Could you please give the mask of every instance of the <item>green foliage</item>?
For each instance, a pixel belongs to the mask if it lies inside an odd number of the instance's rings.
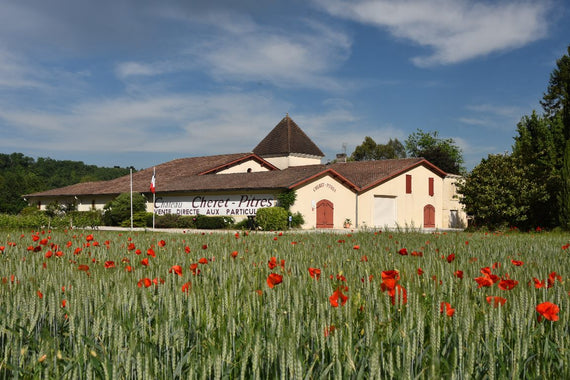
[[[446,139],[440,138],[437,131],[431,132],[425,132],[420,129],[410,135],[405,142],[406,150],[410,157],[422,157],[446,172],[456,174],[462,174],[465,170],[463,166],[464,161],[462,151],[456,144],[454,140],[450,138]]]
[[[294,190],[287,190],[283,192],[278,194],[277,197],[278,205],[288,211],[290,210],[291,206],[295,203],[297,196],[296,191]]]
[[[108,180],[129,174],[129,168],[103,168],[92,165],[87,165],[79,161],[60,161],[47,158],[38,158],[37,161],[20,153],[0,154],[0,212],[16,214],[28,205],[22,197],[23,195],[65,186],[89,180],[95,181],[100,180]]]
[[[194,220],[194,224],[197,229],[223,229],[228,227],[234,223],[233,218],[229,217],[199,215],[197,215]]]
[[[305,222],[303,215],[299,212],[292,214],[291,213],[289,214],[292,218],[291,225],[292,228],[300,228]]]
[[[564,164],[561,170],[561,184],[560,191],[558,195],[558,202],[559,226],[566,230],[570,230],[570,140],[566,140],[566,146],[565,153]]]
[[[370,136],[366,136],[362,144],[357,146],[351,156],[350,159],[354,161],[363,161],[387,159],[406,158],[406,153],[403,144],[397,139],[390,139],[387,144],[377,144]]]
[[[256,222],[262,229],[266,231],[270,231],[285,230],[288,224],[288,211],[281,207],[269,207],[257,210],[256,217]]]
[[[564,126],[564,134],[565,140],[570,139],[570,44],[567,48],[567,53],[557,60],[556,67],[551,73],[547,90],[543,97],[541,104],[548,118],[553,118],[560,115]]]
[[[458,193],[462,196],[461,201],[465,206],[465,211],[474,217],[474,221],[477,226],[486,226],[490,228],[496,228],[508,226],[516,226],[520,228],[527,228],[531,226],[533,221],[528,221],[528,214],[530,207],[530,199],[537,198],[536,193],[541,190],[534,188],[532,183],[526,178],[526,174],[520,163],[515,157],[508,155],[489,155],[487,159],[483,159],[479,165],[474,168],[470,174],[466,176],[464,182],[458,184]]]
[[[122,193],[113,200],[104,206],[104,221],[106,225],[116,226],[121,225],[124,221],[128,221],[130,226],[131,201],[131,197],[130,193]],[[138,212],[142,212],[146,211],[146,199],[143,194],[136,192],[132,193],[132,207],[133,215]]]

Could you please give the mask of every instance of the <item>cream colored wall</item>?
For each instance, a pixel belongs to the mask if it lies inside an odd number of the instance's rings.
[[[219,172],[216,174],[224,174],[243,173],[247,173],[249,168],[252,172],[259,172],[268,171],[269,169],[263,166],[258,162],[254,160],[249,160],[239,164],[226,169]]]
[[[462,228],[467,227],[467,215],[465,212],[464,207],[459,201],[459,196],[456,185],[462,178],[461,176],[453,175],[448,175],[444,180],[444,185],[443,206],[445,217],[443,222],[444,226],[456,228],[458,227]],[[454,209],[457,213],[458,221],[451,221],[451,213]]]
[[[280,169],[285,169],[291,166],[316,165],[321,164],[321,159],[317,157],[300,156],[292,155],[287,156],[273,157],[264,157],[264,159]]]
[[[403,228],[408,227],[419,228],[423,228],[424,206],[429,204],[433,205],[435,209],[435,228],[442,228],[443,224],[443,181],[441,177],[424,167],[420,166],[404,173],[360,195],[358,202],[358,227],[385,227],[383,226],[374,226],[374,200],[375,196],[388,196],[396,198],[396,222],[397,226]],[[406,194],[406,175],[412,175],[412,190],[411,194]],[[428,190],[429,177],[434,178],[434,195],[430,196]]]
[[[293,213],[299,212],[303,215],[305,222],[302,229],[311,229],[316,228],[316,204],[321,200],[326,199],[332,202],[334,206],[333,217],[334,228],[343,228],[344,221],[347,217],[352,221],[354,227],[356,194],[331,176],[325,176],[296,189],[297,196],[295,204],[290,208]]]
[[[100,196],[96,197],[92,196],[78,196],[77,198],[68,196],[64,197],[41,198],[40,211],[45,211],[47,206],[54,201],[56,201],[60,204],[65,205],[65,204],[75,202],[77,212],[78,211],[92,211],[92,201],[95,200],[95,210],[101,210],[104,208],[105,204],[114,199],[114,196]],[[31,203],[32,206],[37,205],[37,200],[33,200]]]

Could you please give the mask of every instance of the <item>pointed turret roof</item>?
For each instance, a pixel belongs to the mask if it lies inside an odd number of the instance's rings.
[[[323,153],[316,145],[287,114],[261,142],[254,148],[253,152],[260,156],[277,156],[295,154],[300,154],[320,157],[324,157]]]

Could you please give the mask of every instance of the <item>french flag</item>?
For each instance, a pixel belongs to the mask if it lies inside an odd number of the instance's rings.
[[[155,191],[155,175],[153,174],[150,185],[150,190],[154,195]]]

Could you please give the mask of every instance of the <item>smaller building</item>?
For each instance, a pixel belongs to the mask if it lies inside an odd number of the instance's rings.
[[[177,159],[134,173],[132,177],[132,190],[147,195],[147,210],[156,214],[203,215],[231,216],[238,220],[255,214],[259,208],[276,206],[278,193],[294,190],[298,196],[290,211],[302,213],[305,221],[303,228],[342,228],[347,220],[356,228],[460,228],[466,225],[466,216],[459,202],[455,186],[460,177],[446,173],[423,158],[413,158],[358,162],[339,162],[331,164],[322,164],[323,153],[287,114],[251,152]],[[28,201],[43,210],[53,200],[63,204],[75,204],[79,211],[102,209],[106,203],[131,189],[131,176],[125,176],[109,181],[89,182],[27,195]],[[155,203],[149,187],[154,172],[156,181]]]

